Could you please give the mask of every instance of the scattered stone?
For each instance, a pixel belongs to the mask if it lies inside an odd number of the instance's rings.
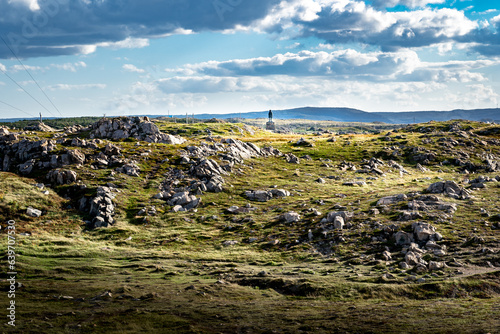
[[[287,154],[286,153],[285,158],[287,163],[296,164],[300,164],[300,159],[298,157],[291,153]]]
[[[239,243],[238,241],[230,240],[226,241],[225,241],[221,244],[225,247],[233,246]]]
[[[458,185],[455,181],[444,181],[442,182],[438,182],[432,184],[428,187],[427,192],[437,194],[443,194],[450,197],[457,199],[467,199],[471,198],[470,193],[466,190]]]
[[[364,181],[347,181],[349,182],[344,182],[343,185],[346,186],[353,186],[351,187],[357,186],[362,187],[367,185],[368,184]]]
[[[280,216],[280,221],[283,221],[287,223],[294,223],[300,221],[301,218],[299,214],[295,212],[291,211],[293,212],[288,212]]]
[[[246,190],[245,195],[249,200],[261,202],[266,202],[270,200],[273,196],[271,192],[272,191],[257,190],[255,191],[247,191]]]
[[[36,218],[41,217],[42,213],[42,211],[34,208],[30,206],[30,207],[27,208],[26,214],[31,217]]]
[[[345,223],[343,217],[339,215],[340,216],[335,216],[333,224],[334,224],[334,229],[338,230],[342,230],[344,227]]]
[[[445,268],[445,263],[443,262],[430,261],[429,264],[429,269],[430,271],[439,270]]]
[[[402,246],[406,245],[410,245],[413,241],[413,235],[409,233],[401,231],[400,231],[395,234],[395,236],[396,244]]]
[[[312,147],[314,147],[314,144],[312,142],[308,141],[303,138],[300,138],[295,144],[295,146]]]
[[[406,201],[407,200],[407,196],[404,194],[397,194],[399,195],[387,196],[382,198],[378,200],[377,205],[377,206],[392,205],[402,201]]]
[[[412,224],[412,227],[415,235],[418,241],[426,241],[430,239],[436,232],[436,228],[431,225],[427,223],[422,222],[419,222]]]
[[[135,177],[139,177],[140,175],[140,168],[135,162],[131,162],[126,164],[121,167],[116,168],[116,171],[120,173]]]

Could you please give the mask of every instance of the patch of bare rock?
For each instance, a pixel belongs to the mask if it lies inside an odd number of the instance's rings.
[[[145,141],[150,143],[181,144],[185,142],[186,140],[180,137],[162,133],[154,123],[150,121],[148,117],[122,117],[109,119],[104,118],[92,125],[91,129],[91,138],[102,138],[114,140],[120,140],[129,138],[133,138],[141,141]]]

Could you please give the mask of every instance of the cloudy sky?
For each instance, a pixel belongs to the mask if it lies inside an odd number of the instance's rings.
[[[500,3],[491,0],[169,0],[0,0],[0,118],[37,116],[40,111],[47,116],[61,116],[155,114],[216,113],[241,112],[309,106],[349,107],[370,111],[447,110],[463,108],[497,108],[500,95]]]

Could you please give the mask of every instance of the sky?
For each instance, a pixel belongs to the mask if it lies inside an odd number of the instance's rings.
[[[41,113],[46,117],[149,115],[177,115],[209,113],[233,113],[302,107],[348,107],[374,112],[497,108],[500,96],[500,3],[492,0],[159,0],[0,0],[0,118],[36,117]]]

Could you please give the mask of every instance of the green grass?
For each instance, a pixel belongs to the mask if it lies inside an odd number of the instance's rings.
[[[411,222],[397,221],[401,210],[407,210],[407,200],[375,215],[370,212],[380,197],[423,191],[431,184],[440,180],[454,180],[463,186],[466,175],[459,174],[460,166],[438,164],[460,149],[479,164],[485,147],[466,144],[471,140],[446,132],[452,122],[413,125],[391,134],[392,141],[385,141],[385,133],[335,136],[337,142],[326,142],[331,135],[318,136],[307,133],[282,135],[257,129],[250,135],[243,124],[223,123],[205,123],[185,124],[157,121],[161,131],[188,137],[185,145],[145,144],[127,140],[113,143],[121,148],[123,159],[136,160],[141,169],[140,178],[117,173],[110,179],[113,167],[96,170],[87,165],[75,169],[86,189],[76,192],[72,185],[56,186],[45,196],[33,184],[44,181],[42,172],[30,179],[0,172],[0,222],[4,233],[7,219],[15,219],[19,234],[17,241],[19,280],[24,284],[17,294],[19,322],[16,331],[26,333],[134,333],[139,331],[169,333],[264,333],[279,330],[292,333],[353,332],[401,333],[495,332],[500,325],[495,316],[500,299],[499,272],[486,264],[498,262],[498,230],[493,228],[494,216],[500,213],[496,199],[500,191],[499,183],[489,183],[486,189],[473,191],[474,200],[454,200],[440,195],[441,200],[458,204],[457,213],[441,219],[436,211],[422,212],[423,221],[428,221],[443,235],[448,254],[443,260],[450,264],[454,258],[477,271],[459,275],[454,267],[446,268],[433,275],[429,273],[402,272],[398,267],[404,256],[383,230],[394,224],[398,230],[411,231]],[[188,169],[176,163],[179,151],[189,145],[199,145],[208,134],[207,128],[214,136],[231,137],[253,142],[260,146],[271,145],[283,152],[310,156],[312,160],[301,159],[301,165],[288,164],[283,157],[250,159],[234,173],[225,177],[225,192],[202,194],[203,203],[195,212],[173,213],[165,202],[153,199],[169,168]],[[94,195],[97,187],[113,182],[120,187],[115,202],[118,222],[109,229],[84,230],[85,214],[72,209],[79,197]],[[375,156],[397,160],[410,174],[401,175],[393,168],[382,166],[385,177],[338,170],[338,165],[345,160],[360,166],[361,161]],[[354,212],[351,229],[323,234],[321,221],[330,211]],[[245,190],[268,189],[275,186],[290,191],[292,196],[263,203],[249,201],[244,195]],[[429,172],[419,172],[412,158],[414,146],[442,154],[428,165]],[[463,141],[464,145],[445,152],[437,141],[444,136]],[[278,216],[289,211],[300,213],[302,220],[292,224],[280,222]],[[233,204],[242,207],[249,204],[256,209],[252,212],[234,215],[225,210]],[[25,216],[27,205],[43,210],[45,215],[35,219]],[[311,124],[296,121],[296,129],[327,127],[336,128],[336,124]],[[461,122],[462,129],[470,128],[478,134],[489,125]],[[155,205],[157,216],[138,217],[139,209]],[[391,248],[393,261],[382,261],[380,255],[386,246]],[[360,178],[368,183],[362,187],[348,187],[342,184]],[[293,144],[301,137],[313,142],[314,147],[298,147]],[[370,132],[371,125],[356,127],[358,133]],[[467,244],[473,236],[481,237],[481,244]],[[411,275],[426,279],[422,284],[408,279]],[[489,145],[493,154],[500,154],[499,146]],[[95,298],[107,291],[111,292],[111,298]],[[495,139],[497,135],[478,137],[484,141]],[[224,241],[238,241],[236,245],[224,247]],[[426,260],[441,260],[431,254],[425,254]],[[322,212],[320,216],[311,215],[312,207]],[[492,217],[479,215],[481,209],[488,211]],[[395,147],[400,149],[401,156],[392,156]],[[6,272],[6,261],[1,261],[2,274]],[[71,200],[63,199],[67,194],[78,197]],[[326,180],[325,184],[314,182],[320,177]],[[2,243],[0,250],[5,255],[6,245]],[[493,177],[499,173],[479,173]]]

